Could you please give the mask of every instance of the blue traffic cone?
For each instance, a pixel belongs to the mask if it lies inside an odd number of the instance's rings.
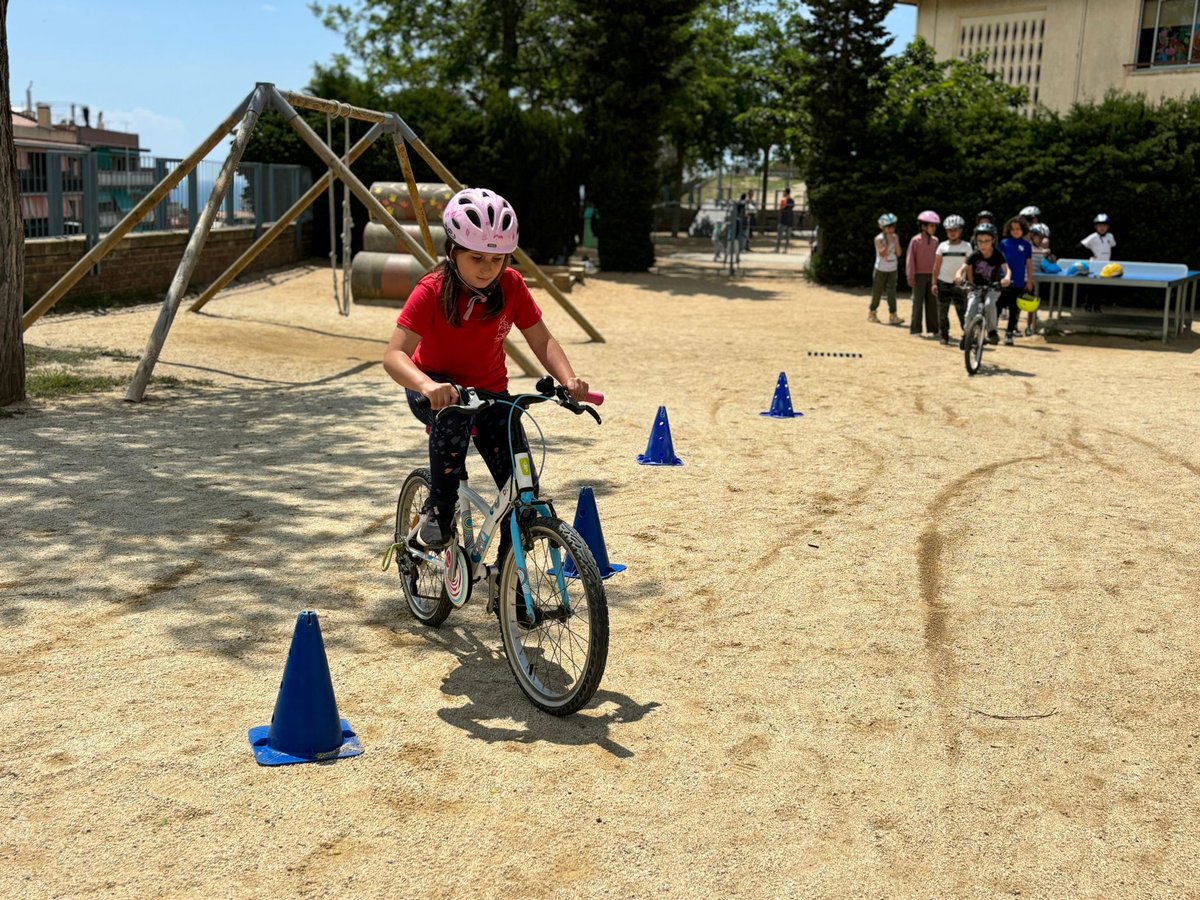
[[[797,412],[793,410],[786,373],[780,372],[770,410],[759,415],[777,418],[788,418],[803,416],[803,412]]]
[[[651,435],[645,453],[638,456],[637,461],[643,465],[670,466],[682,466],[683,462],[674,453],[666,407],[661,405],[657,412]]]
[[[258,764],[268,766],[327,760],[358,755],[363,752],[360,741],[346,720],[339,718],[317,614],[312,611],[302,611],[298,617],[270,726],[258,726],[249,730],[249,739]]]
[[[598,567],[602,579],[606,579],[628,568],[624,565],[611,564],[609,560],[592,487],[586,485],[580,491],[573,527],[584,539]],[[572,559],[568,558],[562,573],[567,577],[577,577],[578,572]]]

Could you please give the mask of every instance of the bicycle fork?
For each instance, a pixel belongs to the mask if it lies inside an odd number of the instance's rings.
[[[526,546],[529,542],[522,533],[521,517],[523,512],[532,519],[532,514],[551,515],[551,511],[547,505],[538,501],[534,493],[533,471],[531,457],[526,451],[514,454],[514,475],[519,492],[519,499],[512,513],[509,524],[511,530],[512,550],[526,610],[528,621],[534,621],[535,614],[525,555]],[[567,614],[571,612],[561,549],[551,541],[550,552],[553,571],[555,575],[560,605]]]

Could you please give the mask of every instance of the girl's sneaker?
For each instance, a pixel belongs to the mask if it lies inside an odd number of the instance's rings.
[[[875,310],[870,310],[868,314],[868,322],[878,323],[880,321],[877,314]]]
[[[1004,341],[1005,346],[1014,346],[1014,332],[1010,331],[1006,333]]]
[[[417,542],[429,550],[441,550],[450,544],[454,536],[454,507],[452,506],[446,511],[427,503],[417,535]]]
[[[898,325],[903,324],[903,319],[894,313],[890,313],[888,323],[891,325]]]
[[[948,333],[943,333],[939,335],[939,344],[943,346],[948,346],[950,342],[950,337]]]

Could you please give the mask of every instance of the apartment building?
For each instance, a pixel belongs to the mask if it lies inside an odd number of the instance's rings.
[[[138,192],[147,190],[154,185],[154,172],[140,169],[141,153],[138,134],[106,129],[100,112],[93,127],[89,108],[81,105],[34,103],[27,97],[26,109],[13,109],[12,124],[26,237],[81,233],[84,227],[85,157],[94,156],[99,202],[100,225],[109,226],[134,206]]]
[[[1064,112],[1074,103],[1101,99],[1109,89],[1142,94],[1153,100],[1200,93],[1200,0],[1055,0],[1051,2],[1023,2],[1019,0],[900,0],[917,8],[917,34],[931,44],[939,57],[957,58],[985,52],[988,66],[1007,83],[1028,88],[1031,103]]]

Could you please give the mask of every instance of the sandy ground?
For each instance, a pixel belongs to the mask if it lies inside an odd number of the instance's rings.
[[[339,318],[325,270],[294,271],[223,293],[201,316],[181,311],[156,372],[188,380],[129,405],[122,391],[54,403],[0,422],[0,615],[5,643],[0,660],[0,896],[522,896],[526,897],[1195,896],[1200,889],[1199,558],[1200,342],[1033,338],[988,352],[986,373],[968,379],[958,352],[866,320],[863,295],[810,287],[795,277],[724,278],[675,269],[648,276],[596,276],[570,295],[608,341],[594,344],[540,291],[548,320],[580,371],[608,396],[603,427],[551,408],[538,417],[551,442],[544,484],[569,519],[580,486],[594,485],[611,559],[629,569],[606,583],[613,624],[608,672],[592,705],[566,721],[542,715],[522,698],[501,656],[497,627],[475,601],[434,631],[410,619],[393,572],[379,571],[401,478],[425,458],[424,436],[379,364],[395,311],[361,306]],[[367,748],[356,760],[270,769],[255,765],[246,730],[269,721],[297,612],[319,611],[339,707]],[[29,344],[142,351],[158,307],[46,318],[29,330]],[[657,406],[666,404],[681,468],[639,467]],[[763,419],[782,369],[803,419]],[[102,369],[132,374],[132,362],[106,362]]]

